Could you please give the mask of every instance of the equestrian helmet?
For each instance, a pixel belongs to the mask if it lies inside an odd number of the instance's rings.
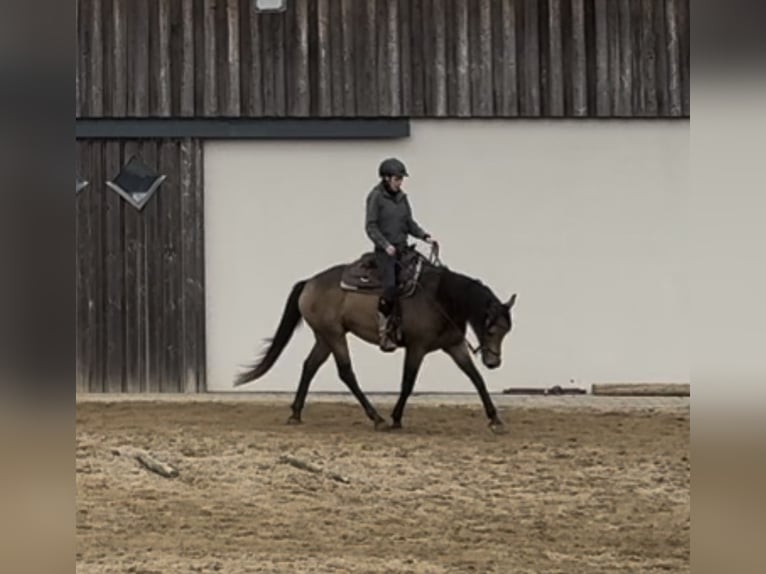
[[[379,174],[380,178],[388,176],[403,177],[408,177],[409,175],[403,162],[396,158],[389,158],[382,161],[379,167]]]

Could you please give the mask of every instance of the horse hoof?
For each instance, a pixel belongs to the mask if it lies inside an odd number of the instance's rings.
[[[298,425],[302,424],[302,420],[294,415],[292,415],[287,419],[286,424],[289,425]]]
[[[402,426],[401,422],[394,421],[390,426],[390,430],[402,430],[403,427]]]
[[[382,419],[375,421],[374,426],[375,431],[379,431],[383,432],[388,431],[392,429],[392,427],[386,420]]]
[[[502,421],[492,421],[489,425],[490,430],[497,435],[503,435],[508,433],[508,430]]]

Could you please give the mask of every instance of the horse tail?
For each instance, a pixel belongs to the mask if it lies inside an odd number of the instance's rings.
[[[294,285],[289,296],[280,322],[274,337],[267,341],[268,347],[258,360],[244,372],[237,376],[234,382],[234,387],[240,386],[264,376],[275,363],[284,349],[285,349],[302,318],[299,306],[299,299],[308,281],[302,280]]]

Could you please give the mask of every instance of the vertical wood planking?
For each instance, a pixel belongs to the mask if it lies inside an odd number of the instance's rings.
[[[204,46],[204,58],[202,63],[204,72],[203,93],[203,102],[202,115],[207,116],[213,116],[217,114],[218,106],[218,84],[216,60],[216,10],[217,0],[203,0],[203,12],[204,36],[203,40]]]
[[[668,67],[668,62],[666,44],[666,19],[665,0],[656,0],[654,21],[655,31],[656,72],[657,84],[657,98],[658,116],[669,116]]]
[[[162,303],[160,317],[162,324],[163,338],[161,380],[161,391],[166,392],[178,392],[181,388],[179,343],[181,318],[179,311],[180,291],[179,283],[180,271],[179,238],[180,220],[179,144],[175,141],[166,140],[160,144],[159,155],[159,173],[168,175],[158,193],[162,193],[161,231],[162,275]]]
[[[538,11],[537,15],[538,27],[538,36],[537,43],[538,47],[540,102],[540,115],[545,117],[547,108],[547,103],[549,99],[549,75],[548,70],[550,58],[549,49],[549,32],[548,19],[549,5],[547,0],[537,3]],[[564,48],[563,55],[565,63],[570,56],[569,52],[571,48],[569,43],[565,44],[561,41]],[[567,94],[567,83],[568,77],[564,75],[565,86],[564,87],[564,93]],[[562,27],[567,26],[562,20]],[[566,13],[567,19],[570,13]]]
[[[163,338],[162,325],[158,319],[161,312],[162,282],[162,249],[160,231],[161,206],[164,184],[155,193],[143,208],[140,215],[144,225],[144,238],[143,249],[144,253],[146,298],[145,299],[145,324],[146,342],[145,351],[147,370],[147,391],[152,392],[160,392]],[[158,172],[157,151],[157,142],[153,140],[143,140],[141,147],[141,156],[146,165]]]
[[[427,69],[432,78],[432,92],[433,102],[430,107],[430,115],[445,116],[447,112],[447,79],[446,56],[446,28],[445,5],[444,0],[434,0],[432,7],[433,39],[432,64]]]
[[[248,75],[249,79],[249,99],[247,111],[250,116],[260,116],[264,114],[264,90],[261,27],[261,16],[257,10],[254,2],[249,2],[249,36],[250,58]],[[306,100],[308,91],[307,86],[298,88],[298,93]],[[298,108],[303,112],[303,101]],[[307,65],[298,61],[297,66]]]
[[[112,90],[115,82],[114,57],[113,59],[114,49],[113,10],[113,0],[102,0],[102,11],[101,24],[103,31],[103,38],[100,44],[103,52],[102,56],[103,66],[102,105],[102,115],[110,117],[113,117],[112,108]]]
[[[469,77],[471,96],[471,107],[470,112],[471,116],[475,116],[480,95],[480,70],[481,64],[480,59],[478,22],[479,18],[478,7],[478,0],[472,0],[469,4],[468,17],[468,41]]]
[[[354,10],[353,6],[359,5],[351,0],[341,0],[341,23],[342,45],[343,92],[344,110],[345,115],[350,116],[356,114],[355,75],[354,57],[355,51],[355,39]]]
[[[205,296],[204,292],[205,286],[204,241],[204,179],[203,146],[201,141],[194,140],[194,184],[195,202],[198,207],[194,210],[195,220],[195,274],[194,307],[197,343],[197,351],[195,369],[197,376],[197,389],[202,392],[206,390],[206,343]]]
[[[111,90],[111,115],[115,117],[125,117],[128,107],[128,92],[127,88],[128,70],[127,46],[128,34],[127,28],[128,20],[125,7],[124,0],[113,0],[112,11],[112,68],[113,72]]]
[[[358,5],[355,1],[357,13],[356,38],[359,57],[357,61],[356,72],[356,87],[357,113],[362,116],[372,116],[377,115],[378,105],[377,99],[376,46],[376,0],[358,0]]]
[[[389,113],[393,116],[397,116],[401,115],[401,57],[400,51],[401,41],[399,34],[399,21],[398,0],[387,0],[387,37],[388,57],[387,61],[388,71],[388,89]]]
[[[471,97],[470,72],[469,65],[468,0],[456,0],[456,25],[457,29],[456,40],[456,64],[457,86],[457,115],[463,117],[471,116]]]
[[[170,0],[158,0],[158,39],[157,43],[158,51],[158,75],[155,80],[157,84],[156,96],[157,100],[155,110],[155,115],[167,117],[171,115],[171,44],[171,4]]]
[[[571,67],[573,92],[572,97],[573,107],[572,112],[575,117],[588,116],[588,104],[587,99],[588,87],[586,51],[586,24],[584,0],[572,0],[572,56]]]
[[[286,65],[285,24],[286,12],[274,14],[271,21],[274,28],[273,30],[274,72],[274,88],[275,114],[279,116],[285,116],[287,112],[286,98],[287,100],[286,81],[287,74]]]
[[[181,63],[180,86],[180,116],[193,116],[195,109],[195,80],[194,76],[195,64],[195,46],[194,27],[195,23],[193,6],[194,0],[181,0],[182,4],[182,8],[181,12],[182,16],[180,25],[182,29]]]
[[[309,19],[308,0],[294,0],[294,27],[293,54],[291,70],[292,75],[291,86],[292,84],[290,114],[294,116],[308,116],[310,112],[309,51]]]
[[[611,115],[616,116],[620,114],[621,107],[620,102],[621,98],[620,81],[621,71],[619,10],[617,0],[607,0],[607,13],[609,37],[609,83],[611,90]]]
[[[433,0],[421,0],[422,21],[419,24],[419,29],[415,34],[421,46],[422,52],[423,74],[423,115],[429,117],[434,117],[434,75],[433,70],[435,58],[434,57],[434,41],[433,14]]]
[[[158,15],[160,2],[156,0],[149,0],[149,6],[147,27],[148,35],[148,84],[149,90],[147,96],[147,116],[152,117],[157,115],[159,79],[159,48],[158,44],[159,38],[159,19]]]
[[[88,254],[90,246],[88,240],[88,219],[89,195],[91,191],[92,182],[85,189],[76,195],[76,334],[76,393],[89,392],[87,370],[91,362],[90,351],[92,347],[90,343],[89,313],[90,269]],[[87,149],[88,142],[76,142],[77,176],[90,181],[89,165]]]
[[[217,92],[217,107],[215,111],[216,116],[226,116],[228,84],[228,39],[227,6],[228,0],[217,0],[215,11],[215,61],[217,84],[216,88]]]
[[[630,0],[630,6],[632,69],[631,110],[631,116],[639,117],[644,114],[642,105],[643,81],[641,56],[642,54],[642,48],[641,44],[642,36],[641,28],[642,14],[641,0]]]
[[[76,4],[78,52],[76,78],[77,116],[143,117],[204,116],[330,116],[510,116],[515,115],[632,116],[689,115],[689,0],[414,0],[290,0],[287,12],[260,14],[250,0],[80,0]]]
[[[519,105],[518,88],[518,80],[516,20],[516,11],[515,4],[517,0],[502,0],[502,58],[498,63],[502,68],[502,81],[501,116],[518,116]]]
[[[77,34],[75,39],[76,43],[76,62],[75,77],[76,85],[75,112],[76,118],[85,115],[85,107],[82,105],[86,88],[87,79],[86,72],[87,67],[85,57],[86,52],[85,45],[85,33],[87,29],[82,23],[83,11],[81,7],[82,0],[76,0],[75,5],[76,12]]]
[[[561,0],[549,0],[548,20],[549,36],[549,52],[548,81],[547,114],[553,116],[564,116],[564,84],[563,39],[563,28],[562,23]]]
[[[112,190],[104,185],[105,219],[105,248],[106,318],[106,366],[105,370],[106,388],[109,392],[121,392],[123,388],[126,357],[124,353],[124,286],[123,267],[124,255],[122,231],[122,198]],[[119,173],[122,159],[119,140],[105,141],[105,165],[104,180],[111,180]]]
[[[92,158],[90,150],[95,142],[83,142],[80,147],[82,177],[89,180],[90,184],[85,190],[81,192],[79,201],[81,209],[78,230],[81,234],[79,239],[82,251],[80,259],[81,263],[81,291],[79,299],[81,303],[81,330],[77,332],[80,337],[81,349],[80,369],[81,377],[81,391],[90,392],[90,382],[96,351],[96,333],[94,316],[95,304],[94,296],[95,270],[93,264],[93,252],[96,247],[93,235],[92,194],[98,192],[99,187],[97,182],[93,180]]]
[[[317,29],[318,37],[317,48],[318,70],[318,114],[321,116],[328,116],[332,115],[332,103],[330,55],[329,12],[329,0],[315,0],[317,3]]]
[[[149,11],[148,0],[135,0],[128,5],[133,9],[129,12],[129,20],[128,25],[130,37],[130,48],[128,52],[132,74],[128,82],[130,98],[129,116],[144,117],[149,114]]]
[[[205,71],[205,48],[204,35],[205,7],[202,0],[193,0],[192,10],[194,15],[192,24],[194,59],[195,64],[193,68],[194,78],[194,115],[199,116],[204,116],[204,85],[206,80]]]
[[[104,144],[103,140],[91,141],[89,146],[90,166],[90,175],[94,187],[88,197],[90,201],[89,210],[89,223],[88,234],[91,275],[91,285],[89,301],[89,316],[88,321],[91,331],[90,341],[91,345],[91,353],[89,369],[89,392],[104,392],[105,388],[104,379],[105,372],[104,367],[106,356],[104,313],[105,306],[104,295],[105,290],[104,253],[103,237],[102,232],[104,185],[103,152]]]
[[[595,41],[596,49],[596,115],[600,117],[606,117],[610,115],[611,109],[611,100],[609,76],[609,36],[607,2],[611,0],[595,0],[595,33],[596,37]]]
[[[538,5],[537,0],[524,0],[524,77],[522,97],[522,114],[526,116],[539,116],[541,112],[540,83],[540,72],[538,26]]]
[[[225,116],[236,117],[241,114],[240,99],[240,40],[239,31],[240,27],[239,16],[239,5],[238,0],[227,0],[226,6],[227,42],[227,60],[226,97],[226,103],[224,111]]]
[[[399,6],[398,10],[400,31],[399,32],[400,58],[400,113],[405,116],[411,115],[412,107],[412,69],[411,46],[411,29],[410,6],[409,0],[399,0]]]
[[[423,0],[411,0],[410,7],[411,11],[410,26],[410,34],[409,38],[410,44],[411,78],[411,94],[410,115],[414,117],[422,117],[424,113],[425,74],[423,56],[423,45],[421,39],[422,6]]]
[[[643,115],[650,116],[656,116],[658,108],[657,101],[656,60],[655,20],[654,9],[656,0],[642,0],[641,41],[642,108]]]
[[[446,54],[445,63],[447,79],[447,115],[451,117],[457,116],[457,65],[456,42],[457,32],[455,8],[455,0],[447,0],[445,3],[445,18]]]
[[[680,64],[681,86],[682,113],[685,117],[690,115],[690,14],[690,0],[679,0],[678,22],[679,52]]]
[[[142,316],[144,297],[142,297],[143,277],[142,261],[143,233],[141,214],[131,206],[123,204],[124,234],[123,242],[124,246],[124,286],[125,292],[124,315],[125,367],[125,390],[129,392],[141,392],[144,388],[143,382],[145,378],[142,368],[144,358],[141,343],[143,339],[141,333],[143,323]],[[125,143],[121,160],[123,164],[129,160],[131,156],[137,153],[138,144],[132,140]]]
[[[330,2],[330,15],[329,19],[330,27],[330,56],[331,78],[332,106],[332,116],[340,117],[345,114],[344,107],[344,70],[342,56],[343,58],[343,36],[341,10],[341,5],[340,0],[334,0]]]
[[[618,92],[619,96],[618,103],[617,115],[623,117],[628,117],[632,115],[633,73],[633,66],[631,8],[630,0],[619,0],[618,5],[619,22],[620,56]]]
[[[272,14],[261,13],[259,18],[261,42],[260,49],[261,50],[263,93],[263,114],[268,117],[272,117],[276,115],[275,71],[274,38],[272,21],[275,16]]]
[[[387,29],[386,25],[387,19],[387,0],[376,0],[376,12],[374,34],[376,37],[376,58],[377,92],[377,107],[375,115],[380,116],[388,116],[390,113],[390,106],[388,85],[389,81],[388,72],[388,58]]]
[[[665,6],[667,26],[666,44],[668,68],[668,75],[669,113],[672,116],[680,116],[682,112],[681,79],[680,64],[680,53],[678,23],[677,0],[665,0]]]
[[[473,113],[479,116],[490,116],[494,113],[493,96],[493,72],[492,49],[492,5],[491,0],[481,0],[479,5],[478,32],[478,43],[476,47],[479,57],[479,74],[477,106]]]
[[[196,211],[203,207],[196,203],[194,167],[194,142],[189,139],[185,139],[180,143],[179,154],[180,186],[180,223],[181,245],[180,262],[181,290],[180,294],[181,314],[180,323],[182,336],[180,353],[182,386],[186,393],[198,391],[196,365],[198,333],[196,327],[196,311],[195,307],[197,238],[195,225]]]
[[[104,54],[102,18],[102,0],[91,0],[90,25],[90,44],[89,49],[90,55],[89,68],[89,116],[99,116],[103,115],[104,109],[103,105],[104,67],[104,63],[103,54]]]

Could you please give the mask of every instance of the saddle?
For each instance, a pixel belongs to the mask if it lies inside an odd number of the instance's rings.
[[[345,266],[342,275],[340,286],[345,290],[380,296],[383,290],[382,283],[374,252],[366,252],[353,262]],[[399,298],[405,298],[410,296],[414,293],[423,270],[424,258],[414,247],[408,247],[402,253],[399,259],[400,267],[397,284]]]

